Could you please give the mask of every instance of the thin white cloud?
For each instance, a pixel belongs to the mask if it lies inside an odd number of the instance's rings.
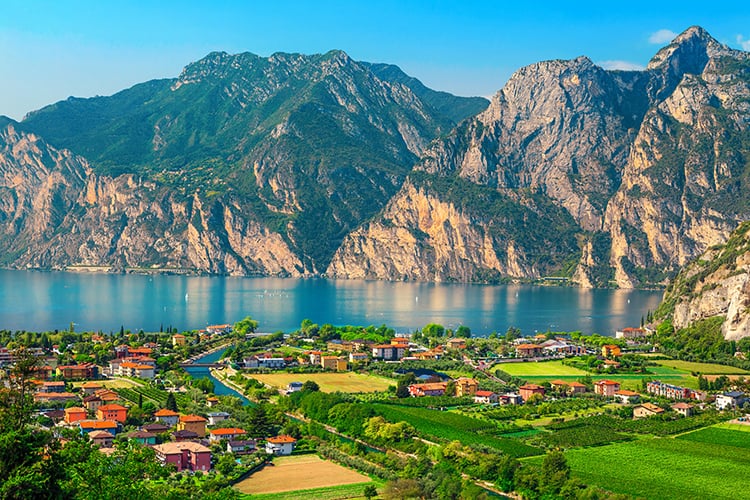
[[[645,69],[644,66],[634,63],[628,61],[616,60],[608,60],[595,63],[606,70],[640,71]]]
[[[750,51],[750,40],[745,40],[743,36],[744,35],[737,35],[736,39],[737,43],[742,49],[746,51]]]
[[[672,41],[678,34],[668,29],[660,29],[650,35],[649,39],[649,43],[656,44],[663,44]]]

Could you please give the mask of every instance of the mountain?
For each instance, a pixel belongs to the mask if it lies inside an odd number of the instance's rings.
[[[735,340],[750,336],[750,222],[745,222],[736,229],[725,244],[712,247],[681,271],[666,290],[664,299],[656,313],[660,319],[670,319],[675,329],[681,329],[706,320],[721,318],[717,323],[725,340]]]
[[[276,54],[266,58],[250,54],[213,53],[185,68],[178,78],[146,82],[111,96],[61,101],[31,114],[20,123],[0,119],[5,150],[0,166],[7,180],[0,199],[0,250],[6,267],[103,266],[110,269],[153,268],[240,275],[327,276],[339,278],[479,282],[546,279],[569,280],[582,286],[663,286],[682,267],[713,246],[725,242],[739,223],[750,219],[750,54],[721,45],[700,27],[691,27],[659,51],[643,71],[607,71],[585,57],[541,62],[519,69],[491,99],[463,98],[431,90],[393,65],[356,62],[339,50],[320,55]]]
[[[474,280],[480,277],[529,278],[564,275],[585,286],[616,285],[630,287],[663,283],[685,264],[712,245],[725,241],[739,222],[750,218],[747,195],[750,153],[750,57],[720,44],[700,27],[691,27],[657,53],[645,71],[606,71],[584,57],[535,63],[516,72],[483,112],[461,124],[427,150],[404,185],[380,215],[348,235],[327,270],[331,276],[400,279]],[[459,185],[476,195],[474,200],[456,200],[456,190],[445,187]],[[439,216],[430,216],[436,209],[408,210],[417,206],[440,207]],[[487,204],[485,195],[504,202]],[[426,183],[441,189],[415,188]]]
[[[62,101],[32,113],[12,129],[46,141],[46,146],[60,154],[78,155],[87,165],[85,179],[87,194],[65,200],[69,216],[60,218],[56,233],[26,240],[22,248],[16,240],[16,226],[6,226],[0,249],[19,248],[4,264],[13,267],[65,267],[71,265],[107,266],[116,269],[135,267],[183,268],[205,272],[237,274],[311,275],[324,270],[346,234],[377,213],[400,187],[409,171],[432,139],[451,130],[458,121],[487,107],[486,99],[462,98],[430,90],[394,67],[385,68],[352,60],[342,51],[332,51],[323,55],[275,54],[267,58],[249,54],[213,53],[185,68],[177,79],[149,81],[111,96]],[[22,159],[8,158],[6,169],[26,169]],[[8,208],[8,219],[26,217]]]

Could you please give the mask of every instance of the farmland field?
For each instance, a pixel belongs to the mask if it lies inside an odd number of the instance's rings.
[[[583,370],[562,364],[561,360],[552,360],[554,361],[533,362],[501,363],[493,366],[493,369],[499,369],[511,375],[520,377],[531,376],[546,376],[550,377],[565,376],[574,376],[578,377],[585,376],[587,372]]]
[[[365,486],[371,483],[356,483],[354,484],[299,490],[288,492],[271,493],[247,495],[240,498],[248,498],[254,500],[297,500],[301,499],[310,500],[335,500],[355,498],[364,498],[363,494]],[[376,483],[374,483],[379,490],[382,487]]]
[[[121,379],[117,379],[97,380],[93,381],[102,385],[102,387],[109,389],[125,388],[129,388],[144,385],[135,381],[127,379]],[[77,382],[72,382],[73,387],[79,387],[85,383],[90,381],[81,381]]]
[[[273,465],[265,467],[248,478],[236,484],[235,488],[244,493],[253,494],[274,493],[294,491],[296,495],[300,495],[298,490],[304,490],[354,484],[362,484],[362,490],[365,484],[371,481],[369,477],[341,466],[333,462],[322,459],[316,455],[300,455],[274,458]]]
[[[588,484],[593,484],[614,492],[632,495],[637,497],[681,500],[688,498],[705,498],[735,500],[750,499],[750,491],[747,487],[747,465],[750,461],[750,449],[723,446],[719,444],[703,443],[667,438],[653,438],[595,448],[572,450],[565,453],[573,475],[578,477]],[[537,462],[541,459],[530,459]]]
[[[716,427],[709,427],[684,434],[678,437],[678,439],[705,443],[711,443],[724,446],[729,446],[750,449],[750,433],[742,431]]]
[[[676,360],[654,360],[657,364],[682,370],[689,372],[698,372],[704,374],[713,374],[718,375],[725,374],[750,375],[748,371],[735,367],[711,363],[704,363]]]
[[[298,374],[288,373],[253,374],[249,376],[265,384],[282,389],[286,388],[289,383],[295,381],[304,382],[308,380],[315,381],[323,392],[338,392],[355,393],[385,391],[390,385],[396,385],[395,381],[387,378],[350,372],[342,373],[302,373]]]
[[[542,450],[528,445],[515,439],[495,437],[498,428],[492,423],[469,417],[453,412],[434,410],[429,409],[380,404],[371,405],[388,420],[393,422],[406,421],[420,433],[428,438],[451,441],[457,440],[466,445],[484,445],[501,451],[515,457],[521,457],[541,454]]]

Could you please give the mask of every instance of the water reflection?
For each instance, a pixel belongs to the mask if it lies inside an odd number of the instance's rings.
[[[0,271],[0,328],[38,330],[67,328],[72,320],[78,329],[116,331],[120,328],[154,330],[171,325],[180,329],[202,328],[211,323],[233,322],[249,314],[259,320],[263,331],[294,330],[305,317],[319,323],[377,325],[386,324],[404,333],[434,321],[450,328],[467,325],[476,333],[503,332],[510,326],[521,328],[524,332],[581,330],[585,333],[611,334],[618,328],[637,325],[648,310],[654,310],[660,301],[661,291],[600,290],[520,285],[496,286],[453,284],[399,283],[341,280],[84,274],[49,272]]]

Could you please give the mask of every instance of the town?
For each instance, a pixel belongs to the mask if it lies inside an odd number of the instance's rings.
[[[338,327],[305,321],[295,333],[257,333],[258,323],[249,317],[234,324],[212,325],[197,331],[95,333],[91,332],[1,332],[0,356],[5,393],[29,389],[29,424],[48,433],[63,450],[81,442],[110,458],[135,453],[161,468],[161,479],[145,480],[150,489],[167,480],[175,487],[208,495],[222,490],[236,496],[324,488],[341,488],[343,496],[402,498],[403,489],[438,498],[479,497],[516,491],[528,498],[567,486],[608,495],[603,484],[575,482],[563,460],[582,461],[576,451],[652,443],[647,437],[677,437],[685,447],[704,432],[744,432],[747,426],[749,372],[730,366],[670,359],[660,352],[657,329],[649,325],[614,332],[612,337],[552,331],[528,337],[516,329],[475,338],[467,326],[452,331],[434,323],[414,332],[398,335],[388,327]],[[446,469],[428,481],[417,479],[437,463]],[[297,465],[291,477],[272,464]]]

